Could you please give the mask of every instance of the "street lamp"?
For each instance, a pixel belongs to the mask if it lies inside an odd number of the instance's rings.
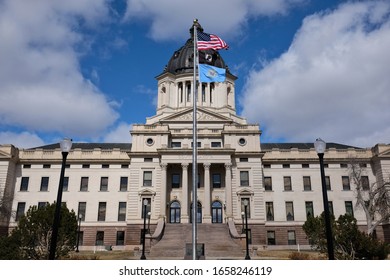
[[[145,260],[146,259],[145,252],[145,248],[146,224],[147,209],[148,201],[149,200],[145,199],[143,201],[143,213],[144,223],[142,233],[142,254],[140,258],[141,260]]]
[[[245,213],[243,212],[241,212],[242,224],[242,228],[241,233],[244,233],[245,231],[245,226],[244,221]]]
[[[78,227],[77,236],[76,251],[78,254],[79,250],[79,241],[80,237],[81,221],[83,216],[84,215],[80,214],[78,216]]]
[[[322,139],[318,138],[314,143],[314,146],[319,158],[321,175],[322,189],[323,201],[325,217],[326,235],[327,240],[328,258],[330,260],[334,260],[334,254],[333,241],[331,225],[330,218],[329,206],[327,194],[326,183],[325,178],[324,163],[323,158],[324,160],[324,153],[326,148],[326,144]]]
[[[247,210],[248,204],[248,200],[246,199],[244,200],[244,204],[245,222],[245,228],[246,246],[246,254],[245,258],[246,260],[250,260],[251,259],[249,255],[249,246],[248,229],[248,214]]]
[[[72,146],[72,140],[67,138],[65,138],[60,142],[60,146],[62,153],[62,164],[59,184],[56,203],[55,214],[52,227],[52,232],[50,248],[49,255],[49,260],[54,260],[56,251],[57,242],[60,217],[62,198],[64,178],[65,169],[67,156]]]
[[[148,214],[148,224],[147,231],[150,235],[150,224],[151,216],[151,212],[148,212],[147,216]]]

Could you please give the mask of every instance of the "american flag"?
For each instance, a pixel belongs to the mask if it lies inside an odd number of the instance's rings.
[[[197,44],[198,50],[205,50],[212,49],[214,50],[227,49],[228,47],[227,43],[217,36],[212,34],[209,34],[198,31],[197,36],[198,39]]]

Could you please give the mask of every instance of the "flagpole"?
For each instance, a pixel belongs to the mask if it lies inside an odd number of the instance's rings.
[[[195,260],[197,259],[197,208],[198,206],[197,195],[197,147],[198,149],[197,142],[197,87],[196,70],[198,65],[197,36],[197,20],[195,18],[193,28],[194,26],[193,42],[194,40],[194,49],[193,72],[193,143],[192,166],[192,192],[193,190],[192,204],[192,259]]]

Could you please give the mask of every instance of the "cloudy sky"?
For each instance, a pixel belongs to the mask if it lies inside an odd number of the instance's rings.
[[[236,91],[238,114],[261,126],[263,142],[311,142],[319,136],[328,142],[336,142],[363,147],[390,142],[390,1],[284,0],[199,0],[195,1],[173,0],[33,0],[0,0],[0,144],[10,143],[24,148],[57,142],[66,135],[79,142],[131,142],[129,131],[133,123],[145,123],[145,118],[155,114],[157,87],[155,77],[161,73],[173,52],[181,47],[189,37],[189,29],[194,18],[198,18],[205,31],[219,35],[230,45],[230,50],[220,52],[230,69],[237,76]]]

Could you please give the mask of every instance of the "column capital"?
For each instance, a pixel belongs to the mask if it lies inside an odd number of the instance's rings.
[[[181,163],[182,169],[188,169],[189,164],[187,163]]]
[[[205,170],[210,168],[211,164],[212,163],[203,163],[204,168]]]
[[[226,170],[227,169],[231,169],[232,165],[232,164],[233,163],[229,162],[224,164]]]
[[[160,165],[161,169],[166,170],[168,165],[167,163],[160,163]]]

